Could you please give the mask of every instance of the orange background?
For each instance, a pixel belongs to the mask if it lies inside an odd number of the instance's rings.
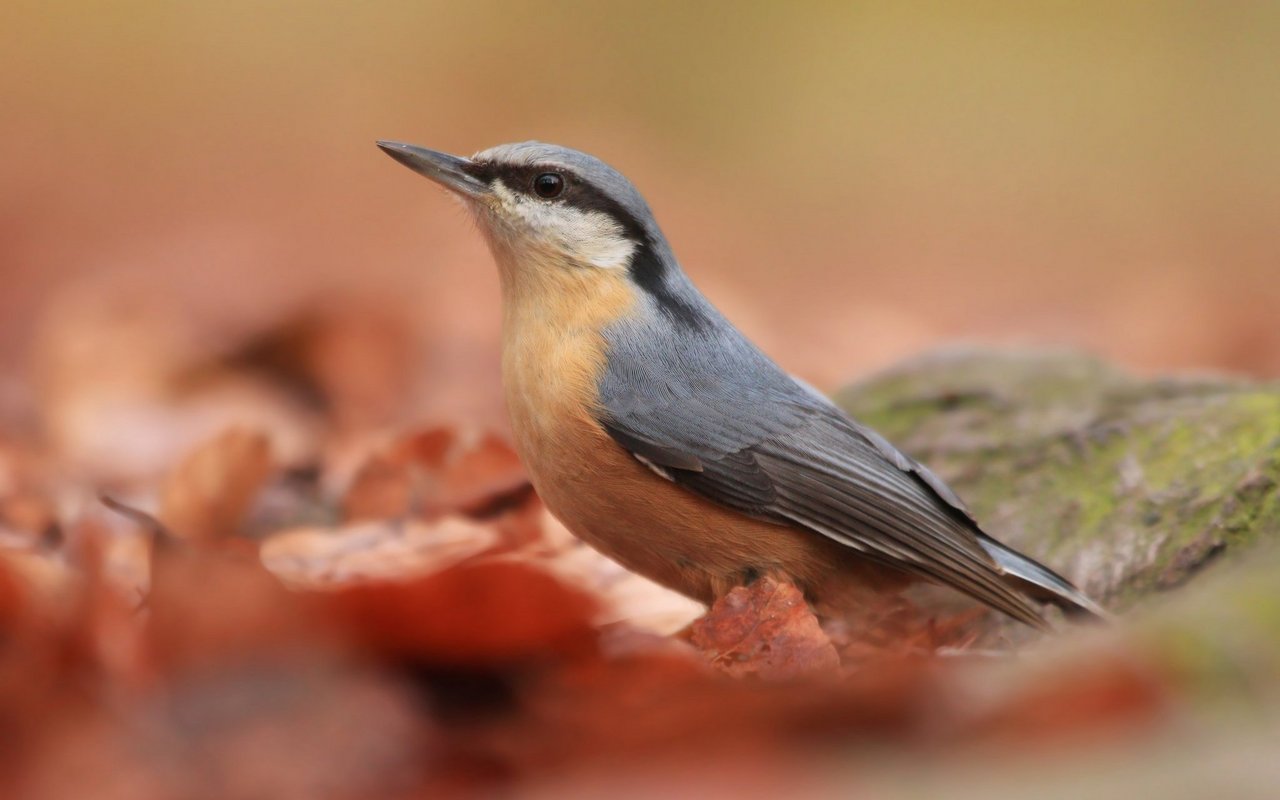
[[[465,154],[504,141],[537,138],[585,149],[620,167],[647,195],[685,267],[706,293],[783,364],[824,388],[928,347],[959,340],[1082,346],[1144,371],[1208,367],[1280,376],[1280,102],[1280,5],[1164,3],[934,4],[887,8],[835,3],[615,4],[229,2],[9,3],[0,12],[0,399],[4,419],[48,423],[46,402],[77,391],[81,381],[135,381],[147,361],[215,359],[309,308],[345,315],[375,343],[400,342],[380,365],[367,365],[369,346],[348,367],[402,375],[399,394],[374,414],[393,425],[459,417],[498,420],[496,275],[471,225],[441,192],[379,154],[372,141],[389,137]]]

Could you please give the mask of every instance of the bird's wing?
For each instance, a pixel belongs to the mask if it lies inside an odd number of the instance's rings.
[[[1042,617],[1026,598],[1006,584],[996,563],[980,543],[978,531],[959,500],[941,480],[876,434],[783,374],[761,355],[730,370],[714,370],[708,375],[654,368],[620,359],[609,364],[614,373],[602,386],[599,421],[614,440],[664,477],[707,498],[754,517],[801,526],[857,550],[872,559],[954,587],[1031,625],[1044,625]]]

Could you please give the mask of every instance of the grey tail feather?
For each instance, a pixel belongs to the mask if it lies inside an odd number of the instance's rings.
[[[1058,606],[1069,616],[1085,615],[1108,621],[1112,618],[1110,614],[1064,578],[1049,568],[985,535],[979,534],[979,542],[1002,570],[1007,583],[1034,599]]]

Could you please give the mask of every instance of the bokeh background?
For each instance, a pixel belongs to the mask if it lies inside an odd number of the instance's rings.
[[[1148,387],[1082,371],[1102,387],[1049,404],[1029,397],[1027,419],[1053,418],[1053,434],[1027,449],[980,426],[1020,408],[998,396],[945,413],[949,400],[912,406],[906,440],[1019,546],[1079,531],[1072,557],[1046,559],[1126,614],[1120,624],[994,661],[964,617],[886,613],[867,630],[823,628],[788,596],[759,581],[753,597],[700,629],[735,633],[739,608],[764,620],[743,641],[665,638],[703,612],[575,542],[539,505],[502,433],[497,274],[465,213],[441,191],[375,149],[375,139],[398,139],[459,153],[532,137],[572,145],[617,165],[646,195],[694,281],[770,354],[828,391],[929,348],[964,342],[1083,348],[1145,375],[1206,370],[1280,379],[1280,2],[766,3],[334,2],[328,0],[0,0],[0,795],[25,776],[36,797],[467,796],[466,787],[552,786],[542,797],[689,794],[663,765],[694,771],[724,762],[734,797],[804,793],[807,785],[1026,798],[1028,787],[1096,798],[1276,796],[1278,739],[1276,552],[1243,547],[1275,532],[1278,428],[1275,390],[1212,381]],[[838,662],[853,668],[837,686],[824,680],[775,692],[762,680],[724,681],[704,670]]]
[[[311,366],[299,380],[343,397],[350,424],[391,427],[459,419],[502,425],[497,373],[498,299],[494,270],[473,227],[441,192],[379,154],[372,142],[387,137],[466,154],[503,141],[537,138],[585,149],[616,165],[646,192],[686,268],[713,300],[786,366],[825,389],[922,349],[958,340],[1081,346],[1144,372],[1205,368],[1280,376],[1280,67],[1280,5],[1273,3],[710,3],[172,2],[7,2],[0,14],[0,411],[10,427],[45,431],[87,462],[116,463],[128,429],[128,457],[155,464],[240,413],[269,417],[262,400],[281,388],[228,377],[227,364],[268,364],[283,348]],[[196,388],[217,395],[197,433],[131,425],[141,396],[164,410]]]

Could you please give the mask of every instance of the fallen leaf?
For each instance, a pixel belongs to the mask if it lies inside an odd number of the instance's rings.
[[[210,540],[238,533],[254,500],[274,469],[270,440],[263,434],[243,429],[233,428],[199,446],[185,458],[169,476],[162,491],[159,520],[175,534],[194,540]]]
[[[372,519],[403,517],[421,509],[420,496],[427,476],[439,473],[444,467],[446,459],[457,439],[451,428],[436,427],[404,436],[389,447],[369,457],[357,471],[344,496],[342,504],[344,519],[350,522]]]
[[[353,585],[326,596],[330,612],[344,630],[365,648],[392,658],[422,660],[443,664],[467,664],[517,661],[528,658],[577,651],[594,645],[595,633],[592,625],[597,603],[588,595],[565,585],[546,572],[524,564],[495,560],[463,564],[413,580]]]
[[[415,493],[413,468],[408,464],[383,454],[375,454],[366,460],[357,472],[343,499],[342,510],[344,520],[350,523],[408,516],[413,507]]]
[[[445,568],[494,549],[500,544],[500,538],[493,526],[480,524],[460,517],[452,516],[429,522],[418,520],[384,520],[360,522],[337,528],[297,528],[274,534],[262,542],[260,554],[265,566],[292,586],[317,588],[355,581],[412,577]]]
[[[431,498],[445,508],[455,508],[472,515],[488,515],[500,511],[503,500],[512,494],[520,492],[529,486],[527,474],[512,446],[494,434],[488,433],[470,439],[462,438],[449,455],[437,486],[437,498]]]
[[[736,587],[715,603],[707,614],[692,625],[692,642],[714,664],[733,676],[754,675],[771,680],[787,680],[803,676],[835,672],[839,666],[839,656],[800,592],[794,585],[765,576],[745,587]]]
[[[433,428],[404,437],[386,450],[370,457],[358,471],[343,500],[344,517],[349,521],[415,515],[429,519],[446,513],[459,512],[478,517],[494,516],[523,503],[531,491],[525,471],[512,447],[498,436],[491,434],[458,435],[448,428]]]
[[[884,596],[863,606],[855,617],[827,620],[824,628],[846,665],[864,664],[875,661],[929,658],[944,650],[955,653],[966,649],[979,637],[977,623],[990,614],[987,608],[975,605],[955,612],[934,610],[927,611],[902,597]]]

